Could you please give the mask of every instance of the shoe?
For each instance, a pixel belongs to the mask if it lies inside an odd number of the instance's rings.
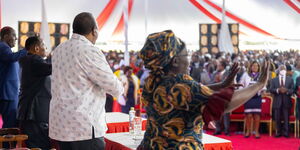
[[[276,134],[275,136],[276,138],[281,137],[281,134]]]
[[[255,139],[259,139],[260,138],[260,134],[255,134]]]
[[[221,133],[219,130],[218,132],[216,132],[212,135],[220,135]]]
[[[230,136],[230,133],[229,132],[225,132],[223,133],[227,136]]]
[[[244,135],[245,138],[249,138],[250,137],[250,133],[247,134],[246,132]]]
[[[289,135],[284,135],[285,138],[289,138]]]

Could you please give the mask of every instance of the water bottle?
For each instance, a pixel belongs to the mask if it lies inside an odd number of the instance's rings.
[[[129,113],[129,134],[132,135],[134,134],[134,124],[135,112],[134,107],[131,107]]]
[[[134,139],[139,140],[137,139],[142,139],[142,118],[139,116],[135,116],[134,121]]]

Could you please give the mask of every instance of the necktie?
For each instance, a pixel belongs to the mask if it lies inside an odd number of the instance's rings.
[[[283,76],[281,76],[281,84],[280,82],[282,88],[284,86],[283,77]]]

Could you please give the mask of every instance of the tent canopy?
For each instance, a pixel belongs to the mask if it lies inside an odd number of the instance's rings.
[[[168,29],[173,30],[178,37],[185,41],[190,49],[198,49],[199,37],[199,24],[204,23],[220,23],[222,11],[220,11],[222,4],[222,0],[128,0],[131,8],[129,15],[129,27],[128,31],[129,35],[130,49],[140,49],[148,33],[158,32]],[[246,45],[250,42],[259,44],[260,48],[271,49],[281,49],[296,48],[300,49],[300,0],[226,0],[227,23],[240,23],[240,49],[250,48],[254,45]],[[98,43],[107,43],[102,47],[112,49],[106,45],[115,45],[122,44],[124,40],[122,21],[121,22],[122,11],[125,0],[52,0],[45,0],[48,22],[69,23],[71,24],[74,18],[78,13],[86,11],[92,13],[101,25]],[[41,21],[41,0],[10,0],[1,2],[2,8],[1,12],[2,26],[11,26],[17,30],[18,26],[18,21]],[[145,30],[145,16],[147,16],[147,33]],[[147,2],[148,9],[147,13],[145,13],[145,2]]]

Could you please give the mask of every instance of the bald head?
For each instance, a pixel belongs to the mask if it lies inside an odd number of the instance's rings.
[[[73,33],[76,33],[82,35],[86,35],[93,31],[95,29],[97,29],[97,26],[94,18],[92,14],[87,12],[83,12],[79,14],[75,17],[75,18],[73,22]]]

